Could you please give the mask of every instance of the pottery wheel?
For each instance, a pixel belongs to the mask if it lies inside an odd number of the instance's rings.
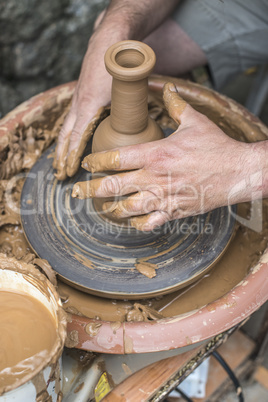
[[[78,200],[71,197],[73,183],[91,179],[91,174],[81,168],[74,177],[61,182],[55,178],[52,166],[52,155],[55,149],[53,144],[41,157],[28,174],[23,188],[21,202],[21,220],[27,239],[38,256],[47,260],[64,281],[84,291],[105,297],[114,298],[140,299],[168,293],[185,286],[197,279],[212,267],[224,251],[230,240],[234,227],[232,208],[222,207],[206,214],[170,222],[154,232],[143,232],[107,222],[95,212],[92,200]],[[150,279],[139,272],[135,267],[135,263],[144,261],[155,264],[156,276]]]

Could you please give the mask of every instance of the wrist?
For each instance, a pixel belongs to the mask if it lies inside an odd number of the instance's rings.
[[[268,141],[260,141],[260,142],[249,144],[247,145],[251,146],[251,155],[253,167],[251,177],[252,184],[254,188],[258,191],[262,193],[262,198],[268,197]]]
[[[236,199],[236,202],[245,202],[268,197],[268,161],[267,157],[268,147],[268,140],[255,143],[246,143],[240,144],[240,148],[237,153],[235,163],[238,168],[238,173],[236,177],[235,183],[231,191]]]

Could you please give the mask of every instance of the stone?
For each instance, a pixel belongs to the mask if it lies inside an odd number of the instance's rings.
[[[0,0],[0,117],[4,115],[18,104],[36,94],[59,84],[77,79],[79,74],[83,57],[86,51],[95,20],[100,12],[108,5],[109,0],[48,0],[44,1],[36,0]]]
[[[69,0],[48,0],[44,1],[36,0],[7,0],[9,1],[1,0],[0,3],[0,44],[11,44],[20,41],[30,40],[37,36],[41,33],[45,26],[47,26],[51,23],[61,18],[63,9],[68,6]]]
[[[11,84],[0,78],[0,118],[1,118],[18,104],[18,96],[17,92],[13,86]]]

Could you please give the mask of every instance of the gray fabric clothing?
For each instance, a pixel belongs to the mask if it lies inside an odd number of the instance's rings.
[[[187,34],[199,45],[206,55],[213,82],[216,89],[222,87],[232,76],[253,66],[261,64],[268,63],[268,0],[184,0],[177,8],[173,16],[174,19]]]

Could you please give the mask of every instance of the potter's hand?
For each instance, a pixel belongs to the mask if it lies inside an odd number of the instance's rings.
[[[88,47],[83,63],[77,86],[72,101],[71,109],[66,118],[59,136],[56,154],[53,165],[53,167],[58,170],[56,175],[59,180],[63,180],[68,176],[73,176],[76,172],[80,164],[80,159],[84,151],[87,142],[92,133],[96,120],[91,125],[91,121],[98,112],[100,107],[106,105],[110,102],[111,92],[111,78],[104,66],[104,56],[107,49],[116,42],[128,39],[142,40],[162,24],[177,6],[180,0],[170,0],[166,2],[162,0],[145,0],[141,1],[123,0],[111,0],[107,9],[100,16],[95,23],[94,32],[90,39]]]
[[[220,206],[246,201],[250,198],[254,180],[249,180],[249,174],[252,178],[264,161],[265,154],[254,144],[241,143],[230,138],[218,127],[205,116],[196,111],[178,96],[174,84],[166,84],[164,90],[164,100],[170,115],[179,125],[177,131],[168,138],[149,143],[126,147],[115,150],[93,154],[86,157],[81,165],[86,169],[95,172],[101,172],[107,170],[125,170],[129,172],[98,178],[88,182],[75,184],[72,195],[79,198],[98,197],[132,194],[126,199],[104,204],[116,217],[132,217],[131,224],[138,229],[148,231],[170,220],[206,212]],[[245,180],[247,185],[241,185]]]
[[[55,175],[59,180],[63,180],[74,175],[80,166],[80,162],[86,146],[97,125],[102,119],[106,111],[105,107],[102,106],[110,102],[111,80],[104,68],[99,68],[94,79],[90,80],[90,73],[88,70],[92,64],[90,60],[91,54],[85,57],[85,58],[80,76],[74,94],[70,110],[60,131],[53,166],[58,171]]]
[[[106,23],[106,29],[96,28],[90,39],[88,48],[84,58],[79,78],[74,93],[70,110],[60,131],[53,166],[57,171],[56,176],[59,180],[63,180],[74,175],[80,166],[80,161],[88,141],[92,135],[99,120],[101,120],[105,111],[105,105],[109,104],[111,96],[111,76],[107,73],[104,63],[104,55],[108,47],[113,43],[121,39],[120,33],[112,32],[106,37],[109,28]],[[98,20],[98,24],[103,18],[103,12]]]

